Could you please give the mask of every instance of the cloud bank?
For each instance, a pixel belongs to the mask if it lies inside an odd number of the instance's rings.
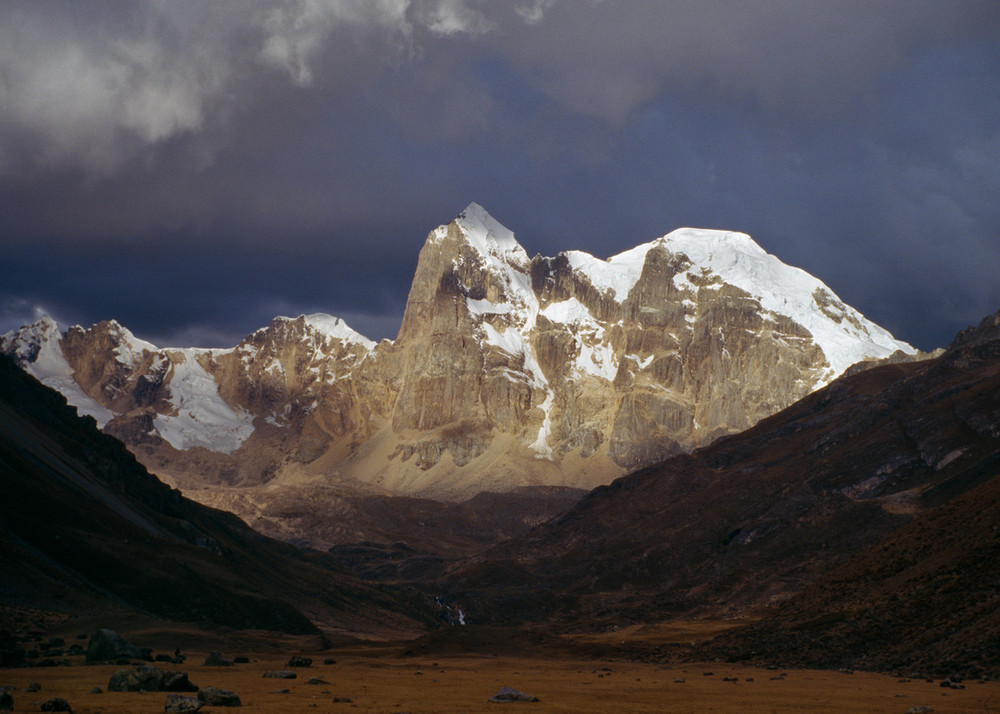
[[[869,316],[925,348],[942,343],[954,331],[1000,306],[1000,293],[990,274],[1000,255],[1000,5],[976,1],[884,3],[774,0],[756,3],[614,0],[216,0],[212,2],[96,0],[84,3],[14,0],[0,5],[0,267],[8,277],[0,291],[6,325],[40,305],[83,321],[115,316],[146,335],[233,335],[257,325],[272,310],[318,310],[355,316],[373,337],[393,336],[423,235],[475,199],[517,232],[531,253],[579,248],[606,256],[685,224],[745,230],[783,259],[812,271]]]

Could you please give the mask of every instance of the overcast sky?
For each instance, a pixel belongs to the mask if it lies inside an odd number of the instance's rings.
[[[783,261],[811,271],[854,308],[924,350],[948,343],[956,332],[1000,308],[1000,3],[908,0],[717,0],[304,0],[120,1],[4,0],[0,10],[0,333],[49,312],[65,326],[115,318],[156,345],[230,346],[277,314],[332,313],[373,339],[395,336],[420,247],[429,231],[476,201],[515,233],[530,255],[578,248],[605,258],[682,226],[742,230]]]

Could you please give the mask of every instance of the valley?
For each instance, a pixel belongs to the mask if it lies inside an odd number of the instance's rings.
[[[9,643],[59,628],[117,628],[165,649],[241,649],[269,668],[299,649],[345,661],[343,682],[371,682],[370,711],[441,711],[441,693],[454,697],[456,711],[480,710],[495,672],[541,697],[540,711],[579,711],[584,700],[610,706],[617,696],[629,710],[725,711],[739,700],[773,711],[809,710],[842,697],[843,708],[893,712],[910,695],[926,701],[936,679],[987,683],[935,692],[935,712],[981,705],[1000,673],[1000,312],[987,317],[932,355],[887,339],[858,363],[836,362],[883,339],[879,331],[796,272],[790,285],[809,285],[810,315],[783,316],[766,306],[788,272],[741,236],[674,233],[598,265],[579,253],[524,263],[523,248],[476,206],[454,221],[430,233],[398,340],[372,345],[333,317],[277,318],[232,350],[159,349],[112,322],[64,331],[48,319],[3,336],[0,383],[0,628]],[[311,685],[276,696],[258,667],[221,676],[255,698],[260,711],[277,711],[281,701],[322,705]],[[610,315],[591,335],[543,322],[589,295],[591,318]],[[83,682],[76,666],[47,668],[23,651],[18,660],[54,689]],[[666,246],[693,236],[716,247],[706,260],[726,281]],[[587,343],[617,366],[603,383],[577,360]],[[831,344],[811,340],[824,321],[849,327]],[[733,265],[773,281],[738,287]],[[432,676],[430,661],[456,676],[451,682]],[[585,422],[595,441],[574,441]],[[628,299],[613,301],[628,274]],[[441,254],[458,257],[441,274]]]
[[[699,713],[741,711],[794,712],[856,711],[901,713],[922,706],[943,714],[986,710],[1000,695],[1000,683],[967,680],[961,689],[942,689],[940,681],[889,674],[753,666],[723,663],[659,663],[640,660],[650,638],[660,642],[711,634],[720,624],[708,622],[680,623],[671,632],[642,630],[615,633],[599,640],[567,638],[545,648],[524,648],[532,638],[522,637],[516,648],[491,631],[465,636],[462,643],[348,642],[320,643],[316,637],[263,636],[259,633],[217,633],[131,619],[129,637],[159,652],[180,650],[187,658],[182,666],[156,665],[186,672],[193,684],[236,692],[242,701],[239,711],[267,714],[304,710],[426,713],[493,712],[498,705],[487,700],[508,686],[539,700],[522,706],[534,712],[591,712],[606,711]],[[83,665],[79,661],[71,666],[41,669],[0,669],[0,686],[12,686],[17,710],[36,710],[41,703],[57,696],[69,701],[74,712],[119,714],[162,711],[166,693],[107,692],[108,680],[123,666],[113,664]],[[292,655],[310,657],[312,665],[294,668],[296,679],[265,679],[264,672],[287,670]],[[201,664],[213,649],[227,657],[244,656],[247,662],[224,667]],[[89,621],[67,622],[52,631],[70,639]],[[33,681],[41,686],[37,692],[26,691]],[[226,710],[207,706],[204,711]]]

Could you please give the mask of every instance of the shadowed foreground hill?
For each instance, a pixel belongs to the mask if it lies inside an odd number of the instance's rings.
[[[843,666],[939,674],[1000,675],[1000,452],[967,473],[967,482],[985,482],[933,509],[866,550],[780,608],[774,617],[723,639],[719,649],[734,659],[763,658],[809,666]],[[967,390],[970,403],[976,390],[992,394],[993,412],[984,414],[1000,436],[1000,393],[994,377],[1000,369],[1000,312],[972,331],[961,335],[938,370],[992,362],[993,379],[989,379],[990,368],[983,369],[984,382]],[[946,483],[926,495],[935,499],[947,498],[952,488]]]
[[[505,622],[559,618],[569,625],[606,626],[695,614],[726,615],[769,610],[931,508],[946,503],[995,476],[1000,457],[1000,319],[995,316],[963,334],[936,360],[879,367],[839,380],[740,435],[728,437],[690,455],[679,456],[595,490],[563,516],[463,564],[451,577],[451,596],[470,622]],[[994,553],[986,563],[1000,570]]]
[[[784,605],[774,617],[726,637],[713,649],[733,659],[761,659],[810,667],[846,667],[946,675],[960,673],[967,676],[1000,675],[1000,475],[917,519],[867,550]]]
[[[62,396],[40,384],[0,355],[0,603],[9,609],[30,608],[89,615],[130,611],[176,620],[302,634],[318,631],[316,626],[351,631],[422,631],[436,616],[422,597],[364,583],[350,576],[331,556],[297,549],[257,534],[236,517],[190,501],[149,474],[118,441],[99,432],[91,418],[79,418]]]

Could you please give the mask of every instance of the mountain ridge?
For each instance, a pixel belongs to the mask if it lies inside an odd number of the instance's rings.
[[[851,361],[917,353],[843,303],[821,282],[769,255],[746,234],[684,228],[603,260],[575,250],[531,259],[512,233],[475,203],[454,220],[431,231],[422,249],[398,337],[375,344],[332,316],[279,317],[227,349],[159,348],[138,339],[115,321],[60,332],[51,320],[2,336],[0,346],[129,445],[144,463],[172,484],[194,491],[222,485],[261,488],[273,482],[296,487],[331,479],[347,489],[459,501],[481,491],[545,485],[592,488],[636,468],[744,429],[819,387]]]
[[[126,613],[221,627],[273,630],[295,634],[319,634],[321,628],[362,632],[421,631],[437,623],[439,610],[422,596],[390,588],[374,587],[349,575],[339,563],[323,553],[302,551],[257,533],[233,515],[191,501],[150,474],[119,441],[97,430],[93,418],[79,417],[62,396],[15,367],[9,358],[0,354],[0,586],[0,604],[19,610],[44,610],[73,615],[119,617]],[[8,626],[6,610],[0,610],[0,629]]]
[[[556,621],[568,628],[610,627],[696,615],[749,618],[779,614],[745,636],[734,633],[729,652],[806,665],[847,666],[863,660],[881,667],[905,654],[878,615],[858,617],[859,601],[876,600],[879,612],[892,613],[893,631],[909,640],[922,624],[893,605],[911,599],[934,614],[936,633],[928,639],[958,653],[961,638],[950,636],[948,628],[959,624],[948,602],[963,611],[961,626],[978,643],[969,650],[978,659],[995,646],[998,618],[993,596],[979,604],[990,620],[977,630],[965,614],[976,611],[976,598],[946,595],[958,563],[974,564],[986,591],[995,579],[996,527],[976,509],[995,511],[1000,430],[997,396],[1000,392],[1000,312],[959,337],[937,359],[880,366],[839,379],[742,433],[632,473],[591,492],[563,515],[453,566],[444,577],[450,598],[472,623],[511,624],[527,621]],[[895,593],[889,576],[900,572],[921,595]],[[912,661],[926,667],[935,654],[934,644],[923,645]],[[838,633],[850,638],[850,652],[839,646]],[[976,528],[962,536],[962,515]],[[795,642],[806,631],[816,638]]]

